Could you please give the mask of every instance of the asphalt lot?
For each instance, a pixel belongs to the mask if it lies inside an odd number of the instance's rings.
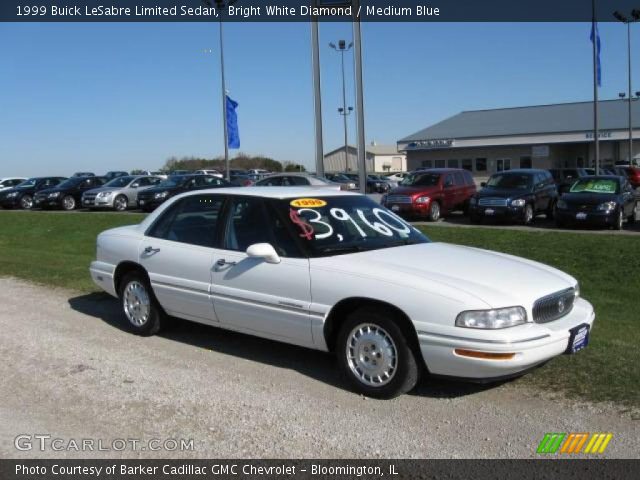
[[[160,336],[143,338],[128,333],[116,300],[104,294],[75,295],[67,291],[34,286],[18,280],[0,278],[0,358],[0,457],[9,458],[154,458],[178,457],[257,458],[315,457],[320,458],[403,458],[536,457],[535,449],[546,432],[614,432],[614,436],[604,457],[637,458],[640,447],[636,417],[614,405],[576,402],[549,391],[535,391],[514,381],[490,387],[439,381],[423,381],[413,393],[388,401],[371,400],[349,392],[337,373],[331,355],[182,321]],[[118,438],[194,439],[194,451],[55,451],[16,451],[13,441],[18,434],[47,434],[64,439],[93,438],[109,443]]]

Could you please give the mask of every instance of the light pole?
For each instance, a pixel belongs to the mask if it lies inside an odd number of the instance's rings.
[[[631,166],[633,159],[633,135],[632,112],[632,102],[633,98],[632,85],[631,49],[631,23],[633,23],[640,20],[640,9],[634,9],[631,13],[631,18],[627,17],[618,11],[614,11],[613,16],[619,21],[627,25],[628,62],[628,133],[629,163]]]
[[[223,13],[229,6],[235,4],[237,0],[214,0],[216,7],[216,12],[219,19],[219,32],[220,54],[221,86],[221,91],[223,118],[224,146],[224,152],[226,175],[227,182],[230,180],[230,166],[228,144],[227,112],[226,103],[226,87],[224,61],[223,27]],[[211,8],[213,3],[209,0],[202,0],[203,4]]]
[[[342,84],[343,107],[338,109],[338,112],[343,116],[344,132],[345,158],[345,172],[348,171],[348,142],[347,117],[353,109],[353,107],[347,107],[346,102],[346,91],[345,74],[344,53],[352,48],[353,43],[351,43],[347,46],[345,40],[338,40],[338,47],[334,43],[330,43],[329,46],[341,54]]]

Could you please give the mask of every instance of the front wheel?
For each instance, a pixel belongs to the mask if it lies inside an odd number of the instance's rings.
[[[394,321],[393,315],[380,310],[365,308],[350,314],[340,330],[336,349],[341,370],[351,385],[357,392],[371,397],[388,399],[406,393],[415,387],[419,376],[419,369],[413,352],[403,332]]]
[[[120,299],[122,303],[123,311],[131,329],[137,334],[143,336],[150,336],[160,332],[165,315],[155,297],[146,276],[138,272],[134,272],[129,274],[123,279],[120,291]]]
[[[429,211],[428,217],[429,221],[434,222],[438,221],[441,215],[441,212],[440,205],[437,201],[433,201],[430,206]]]
[[[76,207],[76,202],[73,196],[69,195],[68,195],[63,198],[62,203],[62,208],[67,211],[74,210]]]
[[[525,207],[523,214],[523,218],[522,221],[524,225],[528,225],[532,223],[534,215],[533,206],[530,204],[526,204]]]
[[[34,204],[32,196],[28,195],[24,195],[20,200],[19,204],[21,208],[25,210],[29,210],[32,209]]]
[[[624,217],[623,210],[624,209],[620,208],[617,215],[615,223],[613,228],[616,230],[621,230],[623,229],[623,225]]]
[[[128,206],[128,202],[127,197],[123,195],[120,195],[115,198],[114,203],[114,210],[121,212],[126,210]]]

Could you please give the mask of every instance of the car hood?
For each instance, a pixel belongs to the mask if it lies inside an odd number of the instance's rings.
[[[312,266],[339,271],[346,275],[373,277],[379,284],[387,283],[405,286],[409,288],[435,292],[446,291],[448,296],[473,297],[482,301],[492,308],[520,305],[530,307],[536,299],[574,286],[577,282],[574,278],[552,267],[522,258],[486,250],[443,243],[426,243],[414,245],[375,250],[358,253],[313,259]]]
[[[59,192],[68,191],[68,189],[61,189],[57,187],[51,187],[53,188],[44,189],[37,192],[38,195],[46,195],[52,193]]]
[[[425,187],[417,186],[398,186],[389,192],[390,195],[405,195],[412,196],[422,194],[432,194],[440,190],[438,186],[423,186]]]
[[[600,193],[596,194],[584,193],[566,193],[560,198],[570,205],[598,205],[605,202],[613,201],[617,200],[617,194],[606,194]]]
[[[490,187],[484,187],[476,193],[477,197],[490,197],[511,198],[524,196],[532,193],[526,190],[518,189],[492,188]]]
[[[148,188],[144,190],[145,194],[149,195],[153,195],[153,194],[167,191],[170,192],[175,192],[181,189],[181,187],[160,187],[156,186],[154,187]]]
[[[107,192],[112,192],[121,190],[125,188],[126,187],[99,187],[87,191],[87,193],[98,194],[96,193]]]

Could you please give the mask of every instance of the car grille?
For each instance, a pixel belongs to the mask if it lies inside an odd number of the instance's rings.
[[[83,200],[94,201],[97,195],[97,193],[92,193],[88,192],[83,194]]]
[[[388,195],[386,201],[387,203],[404,204],[411,204],[412,200],[410,196],[398,195]]]
[[[34,198],[35,201],[41,201],[46,200],[47,196],[46,194],[41,194],[39,193],[35,195]]]
[[[533,320],[537,323],[545,323],[553,321],[565,316],[572,310],[575,298],[575,291],[573,287],[541,298],[534,303],[533,310]]]
[[[478,201],[478,205],[483,206],[506,206],[507,204],[507,199],[505,198],[493,197],[483,197],[485,198],[480,198]]]

